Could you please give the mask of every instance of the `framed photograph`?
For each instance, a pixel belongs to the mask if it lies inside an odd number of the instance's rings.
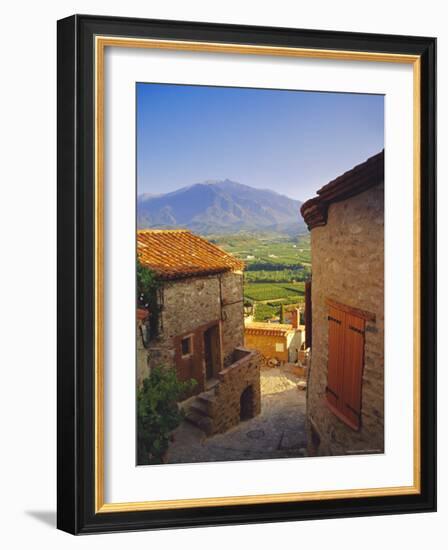
[[[74,534],[434,511],[436,507],[435,108],[436,39],[431,38],[74,15],[58,22],[58,528]]]

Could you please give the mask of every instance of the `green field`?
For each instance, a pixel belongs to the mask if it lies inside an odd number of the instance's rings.
[[[282,304],[285,306],[303,303],[304,299],[304,282],[311,277],[311,256],[310,235],[306,233],[294,238],[286,235],[272,234],[245,234],[208,236],[209,240],[245,262],[246,266],[244,277],[244,297],[246,302],[251,303],[254,307],[254,317],[258,322],[279,317]]]
[[[244,294],[247,299],[254,301],[270,301],[283,299],[283,303],[295,303],[303,300],[304,292],[304,282],[291,284],[277,283],[246,283],[244,287]]]
[[[248,234],[209,236],[209,240],[246,262],[247,266],[247,270],[251,271],[267,269],[272,270],[284,269],[299,270],[304,267],[310,267],[311,262],[310,239],[308,232],[295,238],[286,235],[270,234]]]
[[[255,305],[254,320],[257,321],[265,321],[270,319],[279,317],[281,310],[281,304],[277,303],[258,303]]]
[[[303,304],[304,300],[304,282],[292,284],[274,283],[245,283],[244,288],[244,295],[246,303],[250,302],[254,308],[253,312],[255,321],[263,321],[275,319],[280,319],[282,306],[298,306]]]

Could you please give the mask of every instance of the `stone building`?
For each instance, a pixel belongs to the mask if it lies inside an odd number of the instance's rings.
[[[264,357],[268,360],[274,359],[281,363],[296,363],[299,357],[299,353],[305,341],[305,327],[299,324],[300,317],[299,310],[295,309],[292,313],[291,324],[259,322],[245,322],[245,347],[259,350]]]
[[[308,376],[307,403],[309,454],[314,455],[328,455],[384,452],[384,151],[332,181],[317,192],[317,196],[302,204],[301,212],[311,232],[312,272],[311,294],[308,298],[307,327],[311,326],[312,334],[311,363]]]
[[[147,329],[146,322],[150,313],[145,309],[141,308],[137,308],[136,317],[136,352],[137,374],[137,385],[140,386],[144,378],[148,376],[148,356],[146,348]]]
[[[196,379],[195,393],[208,392],[194,404],[189,418],[208,433],[214,433],[228,428],[245,415],[256,415],[260,409],[260,368],[258,354],[242,348],[244,341],[243,292],[243,273],[244,263],[213,244],[187,230],[138,230],[137,235],[137,252],[140,263],[155,274],[159,282],[155,312],[151,307],[152,329],[147,344],[147,369],[160,365],[175,368],[180,380]],[[239,380],[234,379],[237,371]]]

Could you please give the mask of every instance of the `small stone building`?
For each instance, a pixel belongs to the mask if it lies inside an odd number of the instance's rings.
[[[247,420],[259,414],[261,410],[261,392],[260,377],[261,357],[256,350],[249,350],[241,347],[234,350],[231,364],[222,370],[218,375],[218,382],[209,390],[201,393],[187,403],[187,420],[203,430],[207,436],[224,432],[235,426],[241,421]]]
[[[305,327],[299,324],[299,310],[295,309],[293,313],[292,318],[292,324],[271,323],[263,322],[245,322],[245,347],[251,349],[257,349],[265,357],[267,361],[273,359],[281,363],[296,363],[299,357],[299,353],[305,341]]]
[[[384,452],[384,152],[381,152],[321,188],[315,197],[302,204],[301,212],[311,232],[312,268],[312,283],[308,287],[311,293],[307,300],[306,323],[312,330],[311,364],[308,373],[307,406],[309,451],[310,455],[333,455]]]
[[[217,379],[218,372],[230,361],[235,348],[242,345],[244,340],[243,307],[243,263],[204,239],[186,230],[139,230],[137,234],[137,253],[141,264],[156,274],[161,284],[158,294],[158,325],[148,344],[148,366],[162,365],[175,367],[180,380],[196,379],[199,391],[203,391],[209,382]]]
[[[195,394],[208,393],[195,404],[197,410],[190,415],[190,419],[209,434],[224,430],[237,423],[244,415],[253,416],[260,412],[260,362],[258,354],[242,348],[244,341],[243,290],[243,273],[244,263],[213,244],[187,230],[138,230],[137,235],[137,252],[140,263],[156,274],[160,286],[157,291],[156,313],[151,306],[151,316],[157,315],[156,324],[153,317],[152,330],[146,346],[147,354],[147,375],[152,367],[161,365],[175,369],[180,380],[196,380]]]

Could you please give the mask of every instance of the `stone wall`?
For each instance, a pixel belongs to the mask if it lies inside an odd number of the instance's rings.
[[[220,276],[221,284],[222,316],[222,344],[224,365],[228,365],[231,362],[233,353],[236,348],[243,345],[244,341],[244,321],[243,298],[243,277],[242,273],[229,272]]]
[[[305,335],[304,326],[300,326],[296,331],[289,333],[287,337],[288,357],[288,361],[294,363],[298,361],[299,357],[299,352],[305,340]]]
[[[304,341],[304,327],[302,326],[295,330],[291,330],[285,334],[265,334],[262,330],[258,333],[254,329],[247,325],[248,330],[245,331],[245,347],[249,349],[258,349],[266,359],[276,359],[282,363],[289,362],[296,362],[298,357],[298,351]],[[282,352],[278,346],[283,346]]]
[[[262,355],[268,360],[274,358],[281,362],[288,362],[289,356],[288,350],[287,335],[277,334],[279,335],[272,334],[268,335],[263,333],[257,334],[249,333],[245,332],[245,347],[249,349],[254,349],[259,350]],[[278,350],[278,345],[283,347],[282,351]]]
[[[208,399],[208,415],[211,419],[209,435],[225,432],[232,427],[238,425],[241,420],[240,415],[241,411],[240,407],[241,397],[246,389],[251,387],[249,408],[250,412],[249,416],[253,417],[259,414],[261,410],[261,392],[260,379],[261,357],[257,351],[243,348],[236,348],[233,354],[233,362],[219,373],[219,383]]]
[[[146,328],[143,322],[137,319],[136,334],[136,352],[137,374],[137,385],[140,386],[144,378],[145,378],[149,375],[148,358],[148,353],[145,347],[144,342],[144,332]]]
[[[312,348],[307,393],[309,454],[330,455],[370,452],[383,452],[384,448],[384,185],[377,186],[349,199],[333,204],[329,207],[327,225],[311,229],[312,271]],[[362,384],[361,427],[359,431],[354,431],[334,415],[326,405],[325,390],[327,383],[328,341],[328,312],[327,297],[345,305],[375,313],[375,322],[367,321],[365,332],[364,364]]]
[[[184,335],[197,333],[214,324],[219,324],[221,357],[222,367],[232,362],[232,354],[235,348],[242,345],[244,340],[243,295],[243,274],[235,271],[222,274],[190,278],[164,282],[160,294],[161,299],[160,326],[159,336],[148,344],[150,367],[162,364],[171,367],[175,367],[180,339]],[[202,342],[198,335],[196,339],[195,356],[195,373],[198,368],[203,368],[202,361],[203,352],[201,348]],[[204,390],[204,379],[201,380],[197,390]]]

